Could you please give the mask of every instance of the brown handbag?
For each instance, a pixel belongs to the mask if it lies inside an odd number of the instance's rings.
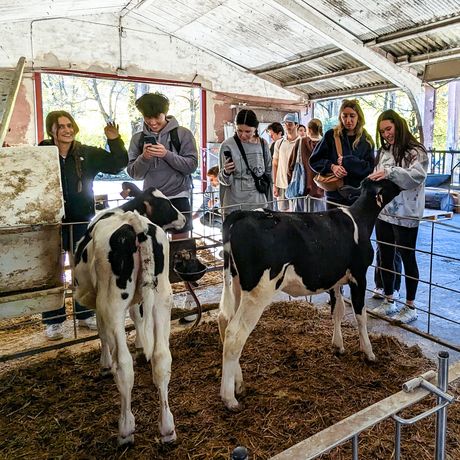
[[[344,185],[343,179],[336,176],[332,172],[327,174],[316,174],[313,178],[313,180],[318,187],[328,192],[336,191]],[[342,147],[339,136],[334,133],[334,139],[338,157],[340,158],[343,156],[342,151]]]

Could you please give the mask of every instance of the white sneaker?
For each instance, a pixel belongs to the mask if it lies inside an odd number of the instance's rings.
[[[395,305],[394,301],[390,301],[387,299],[385,299],[380,306],[372,310],[374,312],[383,315],[391,315],[397,312],[399,308]]]
[[[45,335],[48,340],[59,340],[63,338],[63,328],[62,324],[58,323],[60,324],[54,324],[48,325],[45,331]]]
[[[384,292],[383,288],[375,288],[372,292],[372,298],[379,299],[384,299]]]
[[[395,290],[393,294],[393,299],[395,300],[399,300],[401,296],[399,291],[397,290]]]
[[[78,320],[78,326],[81,327],[87,328],[90,330],[97,330],[97,323],[96,316],[94,315],[90,317],[82,320]]]
[[[418,315],[416,309],[414,308],[410,308],[409,306],[405,305],[400,311],[393,319],[405,324],[412,322],[418,319]]]

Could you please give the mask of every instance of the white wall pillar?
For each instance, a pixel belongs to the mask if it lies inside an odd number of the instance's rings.
[[[447,135],[446,148],[447,150],[451,149],[456,150],[460,148],[458,130],[459,132],[460,108],[460,81],[453,81],[448,84],[448,106],[447,129]]]
[[[423,124],[424,144],[427,149],[431,149],[433,146],[433,138],[434,118],[435,114],[436,94],[436,90],[431,86],[425,84],[424,91]]]

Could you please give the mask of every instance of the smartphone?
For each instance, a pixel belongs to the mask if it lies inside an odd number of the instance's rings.
[[[224,151],[223,154],[224,152],[224,156],[226,160],[228,160],[232,161],[232,155],[230,151]]]
[[[158,144],[156,137],[157,136],[151,135],[145,135],[144,138],[144,144],[150,144],[154,145]]]

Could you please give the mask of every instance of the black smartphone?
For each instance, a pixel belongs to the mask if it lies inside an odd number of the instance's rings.
[[[149,144],[156,145],[158,143],[156,137],[157,136],[151,135],[145,135],[144,138],[144,144]]]
[[[228,160],[232,161],[232,155],[230,151],[224,151],[223,154],[224,152],[224,156],[226,160]]]

